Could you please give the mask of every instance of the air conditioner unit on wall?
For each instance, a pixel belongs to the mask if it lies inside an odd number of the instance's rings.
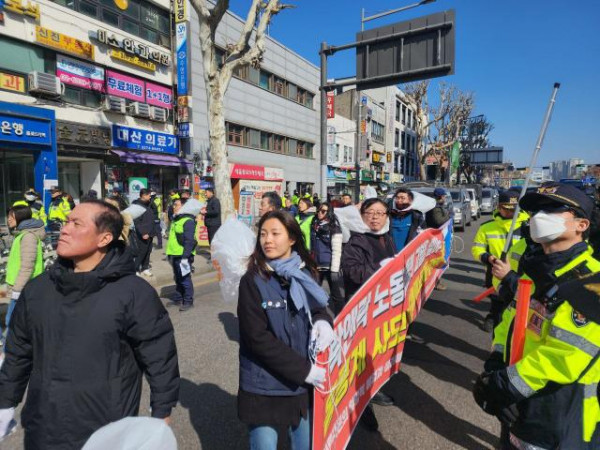
[[[126,100],[123,98],[109,95],[105,97],[103,108],[106,111],[116,112],[122,114],[126,114]]]
[[[164,108],[153,106],[151,107],[150,108],[150,119],[155,121],[166,122],[168,117],[168,110]]]
[[[129,105],[128,109],[129,113],[134,116],[145,118],[149,118],[150,116],[150,107],[148,104],[144,103],[137,102],[133,102]]]
[[[62,95],[62,84],[57,76],[37,71],[29,72],[28,78],[29,84],[29,93],[56,97]]]

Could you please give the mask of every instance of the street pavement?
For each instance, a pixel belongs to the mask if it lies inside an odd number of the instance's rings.
[[[482,290],[483,268],[470,257],[470,245],[479,224],[490,217],[485,216],[463,233],[457,233],[450,266],[443,278],[449,290],[434,292],[410,330],[415,338],[406,342],[402,369],[382,390],[395,398],[395,405],[387,407],[374,406],[380,425],[379,433],[372,433],[358,426],[349,445],[349,449],[492,449],[497,445],[500,428],[496,419],[481,412],[471,396],[472,386],[489,352],[491,336],[479,329],[489,305],[488,299],[477,305],[470,300]],[[204,449],[248,449],[247,428],[237,420],[236,397],[238,386],[238,324],[236,316],[236,305],[222,300],[214,272],[195,276],[196,293],[195,308],[187,312],[169,309],[176,333],[181,377],[180,405],[172,413],[172,426],[181,450]],[[22,449],[22,434],[21,430],[0,445],[2,449]],[[141,411],[141,415],[148,415],[149,393],[145,383]],[[165,301],[172,287],[160,289]],[[285,443],[279,448],[290,448]]]

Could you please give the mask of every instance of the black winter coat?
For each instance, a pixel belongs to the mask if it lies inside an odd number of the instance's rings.
[[[150,401],[153,417],[163,418],[169,416],[178,399],[179,374],[174,332],[170,319],[154,289],[144,280],[136,276],[132,258],[124,243],[110,251],[92,272],[74,273],[70,261],[60,260],[47,272],[30,281],[23,290],[13,313],[5,351],[6,357],[0,372],[0,409],[13,407],[20,403],[27,387],[28,392],[21,419],[25,432],[25,449],[63,450],[80,449],[93,432],[110,422],[138,414],[142,384],[142,373],[146,375],[151,391]]]
[[[212,227],[216,228],[220,227],[221,223],[221,209],[219,200],[214,196],[207,201],[205,218],[204,222],[207,227]]]
[[[139,239],[142,239],[142,236],[147,234],[152,238],[155,234],[155,214],[152,208],[149,203],[144,203],[138,199],[132,203],[146,208],[146,210],[141,216],[134,220],[134,224],[137,235]]]
[[[344,246],[341,262],[341,267],[343,272],[346,300],[350,299],[355,292],[360,288],[362,284],[376,272],[380,267],[380,261],[395,256],[395,247],[392,239],[389,234],[377,235],[369,233],[361,233],[351,232],[351,237]]]

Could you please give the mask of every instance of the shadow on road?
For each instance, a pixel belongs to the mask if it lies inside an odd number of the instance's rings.
[[[485,273],[485,269],[480,266],[478,267],[474,267],[461,264],[453,264],[454,259],[451,259],[450,266],[454,269],[460,271],[469,273],[471,272],[484,274]]]
[[[466,310],[460,307],[455,306],[445,301],[442,301],[431,298],[425,303],[424,309],[443,316],[452,316],[466,321],[474,326],[479,327],[483,321],[483,315],[477,312]]]
[[[240,422],[237,417],[237,397],[225,391],[215,384],[209,383],[196,384],[186,378],[181,378],[180,391],[179,397],[181,406],[189,411],[189,420],[198,436],[202,449],[215,450],[241,448],[247,447],[247,433],[245,425]]]
[[[497,437],[465,420],[455,416],[445,409],[440,403],[414,383],[407,374],[400,372],[392,378],[388,384],[387,392],[399,401],[397,407],[413,418],[428,427],[433,433],[437,433],[461,448],[476,450],[481,449],[481,443],[476,438],[487,443],[492,447],[496,447],[498,443]]]
[[[219,320],[223,325],[225,332],[227,336],[230,341],[239,343],[239,322],[237,317],[233,313],[229,312],[221,312],[218,316]]]
[[[462,258],[454,257],[451,256],[451,262],[456,263],[462,263],[471,265],[475,267],[481,267],[481,264],[477,262],[472,259],[466,259]]]
[[[455,282],[463,284],[467,284],[475,286],[482,286],[485,281],[481,278],[477,278],[469,276],[452,273],[444,273],[444,279]]]
[[[416,366],[429,373],[437,379],[442,380],[463,388],[470,393],[472,391],[475,380],[479,374],[474,372],[451,359],[433,350],[426,345],[412,341],[407,343],[404,350],[403,363],[409,366]],[[448,340],[448,346],[452,346],[451,341],[455,341],[455,337]]]
[[[437,328],[425,323],[416,322],[411,324],[410,331],[411,335],[415,335],[421,338],[427,343],[435,344],[440,346],[454,349],[467,355],[471,355],[476,357],[483,361],[489,356],[490,353],[468,342],[451,335]],[[410,341],[406,346],[410,347],[415,343]]]

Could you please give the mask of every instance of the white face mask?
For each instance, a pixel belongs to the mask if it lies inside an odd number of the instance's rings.
[[[25,195],[25,199],[30,202],[35,200],[36,198],[36,196],[34,195]]]
[[[549,214],[541,210],[530,219],[530,232],[532,240],[537,243],[548,243],[556,239],[564,233],[567,229],[566,224],[566,220],[564,217],[554,214]]]

